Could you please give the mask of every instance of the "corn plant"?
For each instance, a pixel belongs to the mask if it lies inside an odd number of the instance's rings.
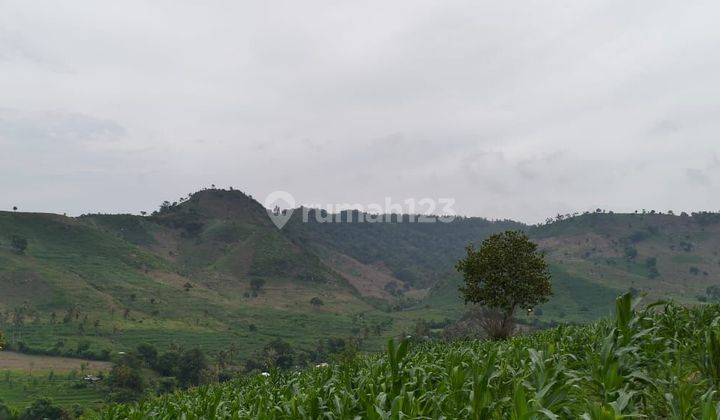
[[[720,411],[717,390],[720,380],[720,307],[713,305],[689,308],[666,302],[641,309],[628,294],[617,299],[615,318],[583,326],[563,326],[501,341],[432,342],[412,345],[410,341],[389,341],[385,353],[376,355],[362,355],[339,364],[293,372],[274,371],[268,376],[246,376],[229,383],[205,386],[131,404],[112,405],[89,417],[108,420],[121,419],[419,419],[452,418],[491,419],[576,419],[601,420],[637,418],[652,418],[716,420]]]

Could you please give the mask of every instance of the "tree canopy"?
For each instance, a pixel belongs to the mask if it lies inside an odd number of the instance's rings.
[[[537,251],[537,244],[531,242],[522,231],[508,231],[491,236],[483,241],[478,250],[471,245],[466,248],[466,257],[458,262],[456,268],[463,275],[465,284],[460,289],[466,302],[476,303],[500,312],[502,316],[502,324],[505,328],[518,308],[530,309],[539,304],[546,302],[551,293],[550,275],[543,255]]]

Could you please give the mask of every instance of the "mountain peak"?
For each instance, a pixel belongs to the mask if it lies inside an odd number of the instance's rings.
[[[245,221],[256,224],[267,225],[269,221],[264,207],[250,196],[241,191],[233,189],[226,190],[213,188],[200,190],[180,199],[176,202],[165,201],[153,216],[161,220],[175,219],[179,217],[196,219],[201,222],[210,219]]]

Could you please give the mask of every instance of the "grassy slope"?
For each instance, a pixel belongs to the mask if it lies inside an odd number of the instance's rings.
[[[61,350],[77,347],[81,341],[90,344],[91,352],[103,349],[124,350],[144,341],[154,343],[162,348],[174,343],[200,346],[211,352],[234,345],[240,353],[248,356],[276,337],[285,338],[302,347],[310,348],[320,338],[348,336],[364,325],[387,322],[388,316],[365,302],[338,276],[321,264],[319,258],[291,243],[254,210],[243,207],[254,203],[237,194],[217,200],[216,194],[200,193],[192,200],[168,213],[152,218],[98,215],[74,219],[53,215],[0,213],[0,281],[4,289],[0,299],[4,330],[9,341],[20,340],[34,348],[50,348],[61,341]],[[14,234],[27,238],[30,245],[24,256],[10,250],[10,239]],[[266,280],[263,289],[256,297],[251,296],[249,281],[254,278]],[[24,315],[23,327],[12,327],[12,313],[21,308]],[[309,301],[317,295],[326,303],[321,308],[313,308]],[[197,221],[203,223],[198,232],[188,232],[186,226]],[[62,321],[69,308],[77,308],[67,324]],[[188,291],[183,287],[189,281],[193,287]],[[56,322],[51,324],[51,313],[55,313]]]
[[[583,280],[597,287],[611,288],[615,291],[626,291],[632,288],[648,295],[649,299],[671,298],[683,303],[698,303],[697,296],[704,295],[707,286],[720,284],[720,224],[714,218],[700,217],[684,217],[668,215],[616,214],[591,214],[534,229],[531,233],[551,260],[569,275]],[[657,276],[652,275],[652,259],[656,262]],[[605,299],[608,305],[612,295],[607,295]],[[692,274],[693,268],[697,268],[697,274]]]

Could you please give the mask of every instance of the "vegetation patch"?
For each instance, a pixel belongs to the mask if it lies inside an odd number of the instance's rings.
[[[375,419],[398,418],[560,418],[613,419],[638,417],[715,419],[718,415],[718,396],[716,389],[720,381],[720,331],[715,326],[720,318],[720,306],[706,306],[690,309],[666,303],[659,312],[650,307],[637,312],[628,293],[616,302],[616,318],[584,326],[564,326],[500,342],[484,341],[421,344],[405,340],[398,344],[390,340],[384,355],[360,357],[335,365],[322,365],[300,372],[273,371],[243,378],[223,385],[204,386],[189,392],[174,394],[136,404],[111,406],[97,415],[97,419],[154,418],[258,418],[272,413],[273,418],[362,418]]]

